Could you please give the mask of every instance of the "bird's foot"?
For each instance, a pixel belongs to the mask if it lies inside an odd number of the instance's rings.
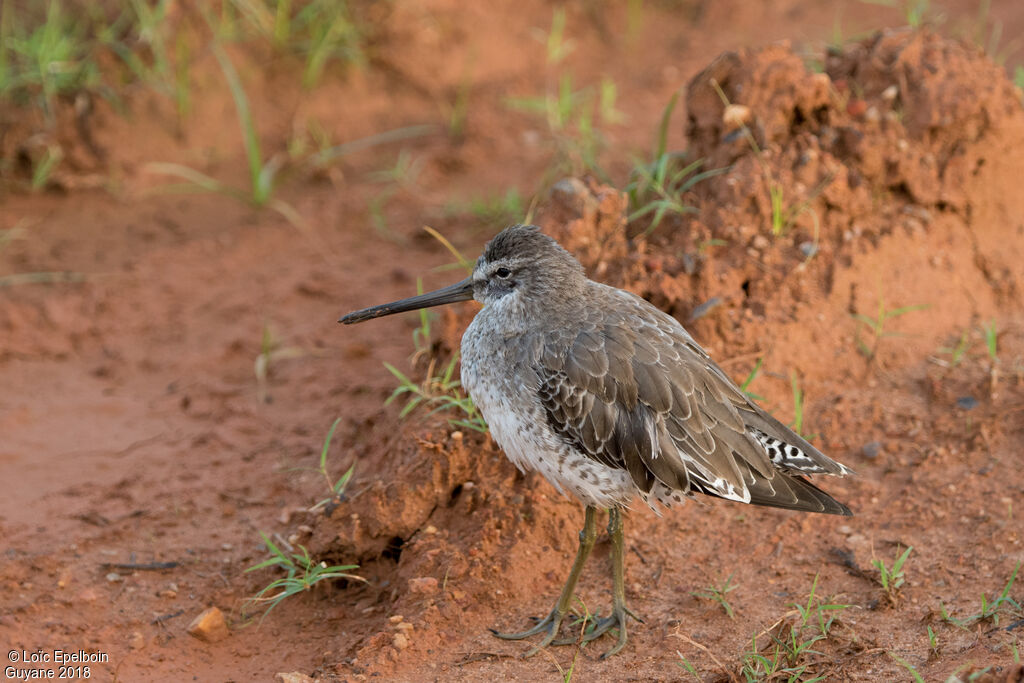
[[[521,632],[502,633],[494,629],[489,629],[494,636],[508,640],[519,640],[543,633],[544,637],[537,645],[525,653],[522,657],[527,658],[532,656],[552,643],[557,635],[565,614],[559,612],[556,606],[545,618],[537,620],[536,624],[531,628]]]
[[[586,623],[583,627],[582,637],[560,639],[551,643],[555,645],[566,645],[580,643],[587,643],[598,638],[613,629],[617,629],[618,637],[614,646],[602,655],[600,659],[606,659],[618,653],[625,645],[627,641],[627,632],[626,625],[627,619],[631,617],[642,624],[643,620],[623,605],[614,608],[608,617],[601,617],[597,615],[586,619]]]

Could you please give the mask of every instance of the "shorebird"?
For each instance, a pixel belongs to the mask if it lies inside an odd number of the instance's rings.
[[[632,293],[587,279],[580,262],[536,226],[514,225],[500,232],[486,246],[468,279],[429,293],[349,313],[338,322],[352,324],[395,313],[473,299],[483,304],[461,339],[461,380],[486,420],[495,441],[520,470],[537,470],[560,491],[573,494],[586,506],[577,554],[562,592],[549,614],[524,632],[493,634],[506,640],[543,636],[526,657],[551,644],[574,643],[575,638],[558,639],[559,628],[568,614],[578,579],[596,539],[597,510],[609,510],[613,591],[610,615],[595,620],[583,639],[589,642],[614,628],[619,636],[604,658],[621,651],[627,640],[627,617],[639,619],[625,605],[622,509],[637,497],[656,509],[657,502],[668,507],[698,493],[748,504],[850,516],[850,509],[808,481],[804,475],[848,475],[853,471],[825,455],[756,404],[734,384],[677,320]]]

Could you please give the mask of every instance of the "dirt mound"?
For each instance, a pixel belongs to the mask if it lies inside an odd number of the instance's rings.
[[[908,330],[931,337],[947,332],[948,320],[966,322],[973,316],[986,316],[1018,299],[1021,285],[1021,201],[1011,187],[1024,143],[1024,115],[1019,94],[998,67],[977,50],[926,32],[882,33],[826,55],[824,72],[816,72],[786,46],[723,55],[690,82],[687,100],[690,155],[705,160],[704,168],[730,167],[729,173],[705,180],[697,187],[699,218],[683,230],[655,230],[647,247],[673,282],[660,282],[645,293],[688,316],[690,307],[718,298],[778,321],[795,318],[802,301],[846,298],[848,313],[874,315],[881,298],[893,306],[942,301],[943,315],[916,316],[918,327]],[[851,327],[849,318],[828,323]]]
[[[814,71],[786,45],[723,55],[691,81],[687,96],[689,155],[705,159],[704,168],[730,167],[730,172],[702,181],[690,195],[698,212],[669,219],[645,237],[628,226],[626,195],[590,180],[570,179],[557,184],[539,222],[580,259],[593,278],[629,288],[676,314],[739,380],[761,358],[767,378],[752,385],[783,418],[793,416],[790,380],[816,399],[803,407],[830,452],[866,474],[860,481],[830,483],[829,488],[864,516],[837,551],[856,578],[871,560],[863,536],[879,530],[879,509],[899,509],[931,520],[928,532],[906,525],[884,534],[905,544],[920,534],[921,556],[942,552],[937,545],[957,516],[952,499],[928,492],[898,503],[906,488],[940,491],[949,478],[961,477],[957,495],[986,498],[995,482],[969,475],[1020,444],[1022,424],[966,430],[954,413],[957,396],[980,396],[979,424],[1001,413],[1020,391],[1020,378],[1000,397],[985,365],[929,363],[938,348],[991,317],[1020,330],[1018,303],[1024,259],[1024,199],[1013,188],[1024,170],[1024,118],[1019,95],[998,68],[977,51],[928,33],[883,33],[826,55],[823,72]],[[354,674],[369,670],[410,674],[416,666],[398,655],[409,644],[395,624],[416,623],[415,650],[426,653],[485,625],[481,611],[507,626],[524,607],[537,611],[553,598],[568,562],[579,513],[575,503],[557,498],[536,475],[516,473],[486,436],[446,426],[436,417],[383,438],[380,458],[362,464],[352,497],[315,522],[314,548],[322,555],[354,560],[388,578],[366,592],[357,606],[379,614],[351,665]],[[688,518],[687,548],[659,552],[713,561],[725,550],[706,547],[722,530],[730,511]],[[813,533],[825,524],[816,518],[774,522],[761,518],[749,532],[781,545],[789,532]],[[444,362],[475,309],[446,313],[437,361]],[[871,638],[854,636],[835,656],[856,658],[870,651]],[[822,547],[788,559],[819,567],[827,563]],[[660,524],[648,514],[631,514],[635,534]],[[1024,492],[1018,471],[1000,484],[1002,493]],[[654,568],[634,567],[634,598]],[[854,316],[874,317],[882,307],[883,312],[874,330]],[[920,433],[930,434],[934,448],[913,442]],[[1012,552],[991,560],[1012,569]],[[888,338],[897,329],[907,336],[898,345]],[[899,481],[880,482],[895,470]],[[480,640],[487,652],[499,646]]]

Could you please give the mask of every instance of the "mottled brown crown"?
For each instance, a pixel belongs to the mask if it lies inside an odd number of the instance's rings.
[[[577,263],[576,259],[552,238],[544,234],[538,226],[517,224],[507,228],[494,237],[486,246],[483,253],[483,259],[490,264],[502,259],[519,257],[538,258],[550,256]]]

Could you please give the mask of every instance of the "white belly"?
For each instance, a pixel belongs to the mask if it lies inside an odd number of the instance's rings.
[[[485,358],[473,321],[462,339],[462,383],[487,422],[492,436],[508,457],[521,471],[534,470],[540,473],[562,493],[571,493],[587,505],[603,508],[627,504],[637,491],[626,471],[609,467],[581,454],[550,429],[536,393],[536,388],[526,386],[522,379],[525,373],[518,371],[506,356]]]

